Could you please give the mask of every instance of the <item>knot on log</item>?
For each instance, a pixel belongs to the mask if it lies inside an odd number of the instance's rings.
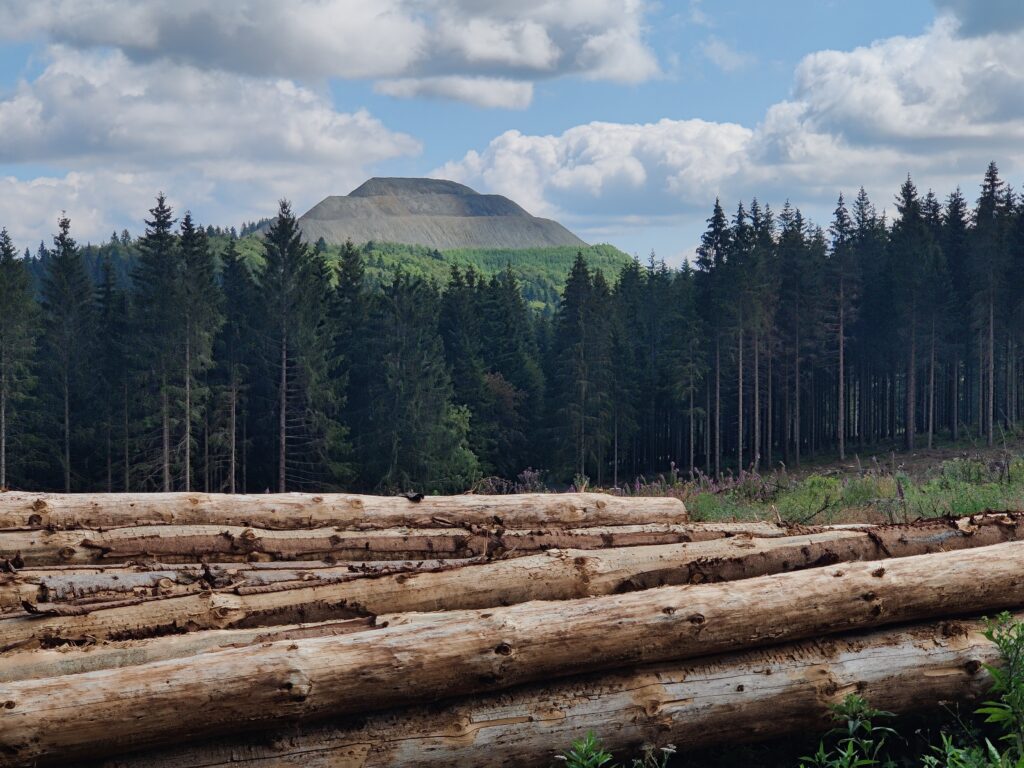
[[[312,688],[312,684],[308,676],[299,670],[292,670],[284,679],[279,687],[289,701],[300,703],[305,701],[311,692]]]

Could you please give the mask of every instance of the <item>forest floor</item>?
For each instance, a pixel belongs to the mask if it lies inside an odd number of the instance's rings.
[[[934,448],[903,452],[896,447],[876,446],[866,451],[851,449],[843,462],[836,457],[819,457],[804,461],[798,468],[777,465],[777,469],[743,473],[739,476],[728,474],[718,481],[698,473],[694,480],[681,474],[643,479],[617,491],[629,495],[671,495],[683,499],[695,520],[777,520],[808,525],[853,522],[907,522],[922,517],[963,516],[986,511],[1024,510],[1024,437],[1014,437],[992,447],[968,440],[938,444]]]

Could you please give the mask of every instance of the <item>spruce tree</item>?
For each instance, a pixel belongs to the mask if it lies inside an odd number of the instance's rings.
[[[38,311],[31,291],[31,280],[26,261],[18,258],[15,248],[7,230],[0,230],[0,489],[6,489],[10,479],[8,446],[17,443],[11,438],[18,422],[19,409],[29,396],[34,385],[32,366],[37,333]]]
[[[344,473],[341,457],[345,449],[344,431],[338,419],[338,401],[329,379],[334,344],[333,331],[328,317],[330,296],[327,270],[321,255],[315,255],[303,241],[289,203],[282,199],[277,217],[268,229],[264,240],[265,264],[258,282],[268,310],[264,333],[265,371],[273,376],[273,396],[270,410],[274,418],[272,445],[276,459],[274,484],[279,493],[293,488],[310,488],[342,481]]]
[[[159,477],[157,487],[164,491],[173,491],[172,435],[174,425],[174,404],[180,392],[175,383],[184,341],[184,322],[180,254],[172,229],[174,222],[172,210],[162,193],[157,196],[155,205],[149,212],[145,233],[138,243],[140,254],[132,274],[133,293],[132,305],[138,343],[135,347],[136,363],[143,375],[144,388],[143,405],[146,416],[143,421],[142,441],[147,447],[156,444],[155,450],[149,449],[144,464],[145,474]]]
[[[115,488],[115,466],[120,465],[120,490],[127,492],[131,486],[130,429],[131,377],[129,350],[130,341],[127,292],[117,283],[111,259],[103,258],[101,269],[101,279],[97,287],[95,302],[97,334],[96,369],[101,383],[98,400],[101,437],[105,459],[104,486],[109,493]]]
[[[86,366],[90,359],[94,330],[92,285],[86,272],[79,248],[70,233],[70,220],[63,214],[58,223],[58,231],[54,238],[54,250],[48,262],[42,285],[41,304],[43,315],[44,364],[49,392],[58,403],[60,444],[59,451],[64,493],[71,493],[77,460],[86,458],[73,455],[73,444],[87,426],[83,422],[90,382]]]
[[[209,393],[205,384],[205,374],[213,364],[213,341],[222,322],[220,289],[216,281],[214,258],[210,248],[206,231],[194,224],[190,212],[186,212],[180,226],[179,248],[181,253],[180,292],[182,298],[183,324],[183,357],[182,364],[183,394],[182,419],[183,425],[182,444],[183,486],[186,491],[192,490],[192,451],[194,440],[193,424],[202,416],[203,425],[209,425]],[[204,466],[205,487],[209,480],[208,451],[204,451],[207,457]],[[208,427],[203,428],[204,443],[209,441]]]

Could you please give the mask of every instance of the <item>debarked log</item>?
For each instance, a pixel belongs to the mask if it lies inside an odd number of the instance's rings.
[[[905,622],[986,612],[1024,605],[1024,541],[968,550],[832,566],[725,583],[667,587],[620,595],[556,602],[532,602],[506,608],[378,616],[382,629],[339,636],[275,642],[123,668],[0,684],[0,701],[4,702],[0,754],[12,765],[72,760],[246,730],[264,730],[276,723],[390,709],[415,703],[426,693],[435,700],[602,670],[691,658]],[[181,717],[201,702],[201,717]]]
[[[896,713],[926,712],[948,704],[978,702],[992,684],[984,665],[1000,665],[997,648],[981,635],[980,621],[934,623],[786,644],[767,649],[586,676],[549,684],[534,684],[509,691],[456,700],[443,707],[413,707],[332,724],[301,723],[270,733],[189,745],[110,760],[94,768],[448,768],[546,768],[574,740],[592,732],[623,759],[636,754],[642,745],[675,745],[680,751],[812,733],[830,728],[830,707],[855,692],[877,708]]]
[[[457,527],[466,525],[501,526],[510,528],[549,527],[593,527],[611,525],[654,523],[678,524],[689,521],[684,504],[674,497],[622,497],[599,493],[480,495],[390,497],[348,494],[318,494],[298,493],[245,495],[193,493],[55,494],[0,491],[0,529],[31,528],[109,528],[151,524],[196,525],[207,524],[275,529],[334,527],[349,530],[403,527]]]
[[[448,567],[369,574],[370,578],[328,578],[311,573],[308,580],[237,586],[158,599],[148,597],[105,605],[89,603],[67,607],[43,603],[27,604],[30,615],[0,617],[0,648],[50,646],[117,639],[152,637],[166,633],[272,625],[394,613],[421,612],[497,607],[537,600],[555,601],[618,594],[664,586],[736,580],[854,561],[876,560],[990,545],[1024,538],[1024,520],[1018,517],[995,516],[882,527],[866,531],[844,530],[772,539],[734,538],[686,544],[592,550],[550,550],[546,554]]]
[[[278,530],[212,525],[163,525],[116,528],[107,530],[75,529],[0,531],[0,560],[10,560],[14,567],[125,562],[150,559],[163,562],[291,560],[329,559],[352,561],[398,559],[464,558],[533,552],[551,548],[595,548],[707,540],[743,534],[782,536],[787,530],[765,523],[711,523],[703,524],[653,524],[575,529],[399,528],[350,532],[333,528]]]

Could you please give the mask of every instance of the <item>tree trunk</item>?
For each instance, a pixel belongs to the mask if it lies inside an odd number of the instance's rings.
[[[981,621],[955,623],[939,622],[836,638],[826,643],[811,641],[687,662],[672,662],[570,681],[537,683],[514,691],[460,699],[438,706],[418,706],[360,719],[359,723],[302,724],[268,734],[258,741],[236,736],[202,745],[184,745],[110,761],[99,768],[256,768],[306,765],[381,768],[544,768],[580,734],[597,733],[605,747],[617,753],[635,751],[640,744],[673,744],[682,751],[792,736],[801,737],[832,728],[831,709],[854,690],[875,707],[898,714],[928,712],[960,703],[968,710],[987,696],[993,681],[984,667],[1001,665],[997,648],[983,636]]]
[[[959,439],[959,424],[960,420],[959,405],[960,393],[959,389],[960,371],[960,362],[958,356],[954,356],[953,363],[953,376],[952,399],[951,403],[952,413],[951,435],[954,442]]]
[[[165,375],[162,380],[161,389],[162,416],[163,480],[163,492],[171,492],[171,475],[169,405],[166,379]]]
[[[287,439],[287,335],[285,331],[282,336],[281,349],[281,369],[279,386],[280,390],[279,396],[278,452],[278,492],[286,493]]]
[[[66,369],[63,376],[63,459],[64,481],[64,493],[71,493],[71,468],[70,445],[70,386]]]
[[[681,525],[629,525],[587,528],[512,530],[501,528],[398,528],[367,531],[342,531],[333,527],[296,530],[275,530],[223,525],[166,525],[106,530],[0,531],[0,557],[32,567],[111,564],[150,559],[162,563],[193,562],[204,559],[224,562],[269,561],[297,561],[328,558],[340,561],[388,560],[515,556],[552,548],[575,548],[586,549],[686,542],[749,533],[774,537],[785,534],[786,530],[769,523],[716,523]]]
[[[716,335],[715,350],[715,428],[714,426],[715,433],[714,437],[715,447],[715,479],[721,478],[721,459],[722,455],[721,434],[721,368],[720,345],[720,338]]]
[[[738,365],[737,382],[738,386],[737,405],[738,426],[737,431],[737,475],[741,476],[744,470],[743,457],[744,427],[744,411],[743,407],[744,385],[743,379],[744,375],[743,346],[744,333],[741,325],[739,332],[738,339]]]
[[[753,419],[753,468],[755,473],[759,472],[761,457],[761,438],[762,434],[761,427],[760,384],[760,332],[755,329],[754,344],[754,399],[753,406],[754,410]]]
[[[228,491],[231,495],[236,493],[237,457],[237,399],[238,395],[236,382],[232,381],[230,394],[229,413],[229,428],[230,432],[229,443],[229,484]]]
[[[840,530],[783,538],[714,540],[700,543],[590,550],[562,550],[520,558],[359,578],[335,568],[306,572],[276,571],[248,575],[248,581],[202,594],[186,585],[174,595],[173,572],[161,574],[156,585],[160,599],[130,600],[107,604],[33,605],[36,614],[55,611],[54,617],[38,616],[32,621],[0,620],[0,647],[82,642],[87,638],[94,640],[153,637],[169,631],[228,629],[398,613],[479,609],[523,603],[533,600],[564,601],[632,592],[670,585],[734,581],[851,561],[871,561],[999,544],[1024,539],[1024,523],[998,518],[978,526],[970,520],[961,521],[962,529],[944,522],[880,528],[872,531]],[[86,574],[78,582],[93,587],[109,585],[109,580]],[[135,579],[139,585],[152,584],[152,577],[142,574]]]
[[[979,549],[828,567],[722,584],[673,587],[558,604],[556,622],[549,603],[535,601],[505,608],[377,617],[380,629],[334,637],[306,638],[201,654],[193,658],[5,684],[4,749],[11,764],[73,760],[207,736],[258,730],[303,717],[332,717],[409,705],[428,692],[433,701],[610,668],[671,661],[949,615],[974,614],[1018,606],[1024,601],[1020,567],[1024,541]],[[198,690],[202,692],[202,718],[182,718],[182,712],[194,706]],[[52,727],[59,712],[60,728]]]
[[[905,420],[905,447],[912,452],[915,446],[916,422],[916,389],[917,385],[916,368],[916,309],[911,312],[910,323],[910,342],[908,350],[907,374],[905,400],[906,405]]]
[[[7,485],[7,410],[8,388],[6,368],[0,372],[0,490],[6,489]]]
[[[10,491],[0,494],[0,529],[31,528],[117,528],[159,524],[251,526],[273,529],[313,528],[330,526],[349,530],[393,528],[403,526],[418,528],[470,526],[501,526],[509,528],[610,526],[689,522],[684,504],[675,497],[624,497],[595,493],[426,496],[417,501],[398,496],[393,497],[349,494],[306,494],[302,493],[241,495],[192,493],[94,494],[52,494]]]
[[[840,461],[845,460],[845,419],[846,415],[845,370],[845,347],[844,284],[840,279],[839,291],[838,355],[838,382],[837,405],[836,437]]]
[[[184,426],[185,430],[184,441],[184,490],[187,492],[192,490],[191,479],[191,451],[192,435],[191,376],[191,346],[190,342],[191,328],[191,322],[186,322],[185,355],[185,373],[184,390],[185,394],[184,411]]]
[[[930,451],[933,446],[935,415],[935,397],[936,393],[935,382],[936,354],[935,349],[936,343],[935,320],[933,316],[932,321],[930,345],[929,378],[929,392],[928,401],[929,405],[928,418],[928,435],[927,446]]]
[[[799,333],[798,331],[795,349],[794,378],[794,424],[795,466],[800,467],[801,449],[801,394],[800,349]]]
[[[126,379],[123,385],[122,397],[123,413],[123,458],[124,466],[123,491],[127,494],[130,490],[130,473],[129,438],[130,433],[129,426],[129,405],[128,384]]]
[[[995,341],[994,336],[994,300],[990,291],[988,306],[988,364],[987,399],[985,416],[986,424],[986,442],[990,448],[994,443],[994,399],[995,395],[994,382],[995,365],[994,356]]]

